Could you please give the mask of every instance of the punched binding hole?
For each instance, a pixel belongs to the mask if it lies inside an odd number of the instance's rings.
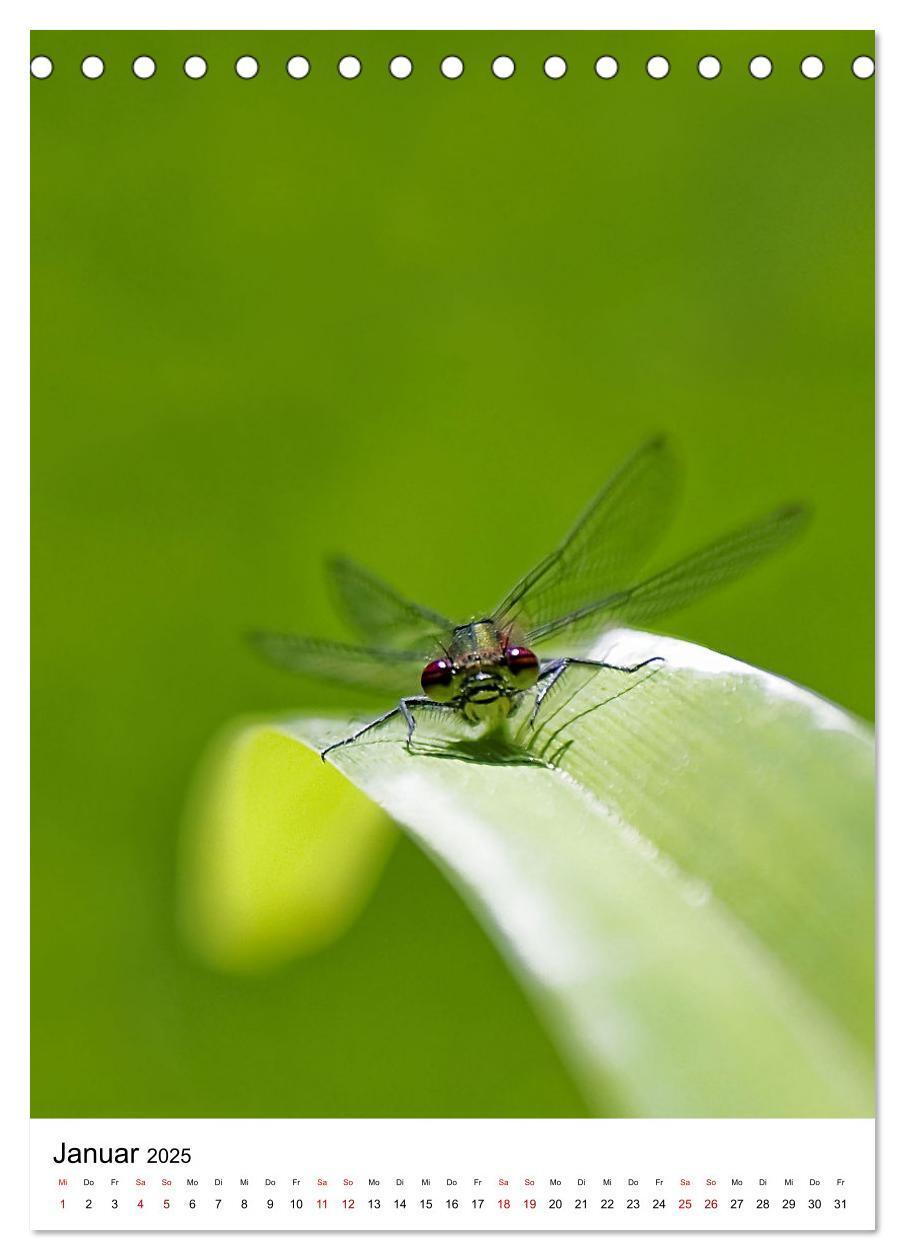
[[[450,55],[443,58],[440,64],[441,73],[448,79],[456,79],[462,76],[464,69],[464,63],[460,57],[454,55]]]
[[[132,70],[135,77],[144,80],[150,79],[155,73],[157,68],[154,59],[148,56],[138,56],[133,61],[132,66]]]
[[[668,76],[670,69],[670,64],[667,58],[659,55],[655,55],[648,59],[646,66],[647,72],[651,78],[659,80]]]
[[[348,79],[353,79],[358,77],[361,72],[361,61],[355,56],[348,55],[341,58],[338,64],[338,71],[341,77]]]
[[[758,55],[751,59],[749,66],[749,71],[751,75],[757,79],[766,79],[772,74],[773,66],[771,59],[763,55]]]
[[[865,54],[854,59],[852,63],[852,72],[858,78],[863,80],[871,78],[875,71],[875,64],[873,58]]]
[[[565,76],[568,68],[566,60],[560,56],[555,55],[547,58],[544,62],[544,72],[548,78],[555,79],[559,79]]]
[[[802,75],[811,80],[819,78],[824,73],[824,63],[819,57],[811,55],[804,58],[801,63],[800,68]]]
[[[612,79],[617,75],[619,68],[619,64],[616,58],[609,55],[603,55],[596,60],[595,67],[596,74],[603,79]]]
[[[93,80],[100,78],[104,72],[105,66],[103,61],[100,57],[91,55],[84,58],[81,64],[81,71],[84,77]]]
[[[258,74],[259,64],[257,60],[252,56],[245,55],[238,58],[235,64],[235,72],[241,78],[247,80],[253,78]]]
[[[412,74],[413,66],[411,59],[406,56],[394,56],[389,63],[389,70],[392,77],[399,79],[403,79],[407,78]]]
[[[721,62],[717,57],[708,55],[701,58],[698,62],[698,71],[701,77],[705,79],[710,80],[717,78],[720,74],[722,69]]]
[[[492,63],[492,71],[495,77],[502,79],[508,79],[514,75],[516,67],[514,60],[508,56],[497,56]]]
[[[194,55],[187,58],[184,63],[183,69],[187,77],[197,80],[203,78],[207,72],[207,61],[201,56]]]
[[[289,76],[295,79],[301,79],[307,76],[310,70],[310,62],[303,56],[297,55],[290,58],[286,64],[286,69]]]
[[[47,79],[53,72],[53,62],[49,57],[42,55],[37,55],[30,61],[30,70],[32,77],[39,79]]]

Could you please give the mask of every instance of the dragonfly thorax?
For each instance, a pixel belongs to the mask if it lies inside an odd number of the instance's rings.
[[[506,644],[494,621],[490,619],[485,619],[458,626],[454,629],[449,649],[449,657],[459,668],[471,664],[484,662],[488,664],[501,661]]]

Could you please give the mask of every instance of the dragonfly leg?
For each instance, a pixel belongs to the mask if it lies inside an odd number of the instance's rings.
[[[407,727],[406,748],[410,747],[415,729],[415,721],[411,712],[412,708],[445,708],[449,706],[421,697],[409,697],[399,701],[397,706],[362,727],[351,735],[335,742],[321,751],[321,758],[325,761],[328,754],[338,748],[352,743],[368,732],[378,728],[400,714],[404,718]]]
[[[535,691],[535,699],[528,725],[534,726],[541,704],[548,693],[562,675],[566,668],[567,662],[562,659],[545,663],[540,670]]]
[[[620,666],[597,660],[578,658],[560,658],[544,663],[540,670],[536,690],[535,701],[529,723],[533,726],[542,703],[552,688],[570,666],[583,666],[598,669],[605,669],[627,674],[632,674],[649,665],[664,661],[664,657],[654,656],[632,666]]]
[[[398,708],[405,720],[407,725],[406,748],[410,749],[415,730],[415,721],[411,711],[411,707],[426,708],[445,708],[446,706],[422,697],[413,697],[399,701]]]

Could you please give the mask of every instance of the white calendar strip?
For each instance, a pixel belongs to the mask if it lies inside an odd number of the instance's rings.
[[[874,1120],[570,1120],[40,1119],[31,1121],[31,1225],[36,1230],[328,1230],[611,1230],[869,1230],[874,1228]]]

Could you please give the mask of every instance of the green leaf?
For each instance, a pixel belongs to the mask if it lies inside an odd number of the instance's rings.
[[[310,718],[251,724],[218,760],[202,809],[206,874],[220,894],[240,873],[214,875],[218,845],[242,843],[245,875],[267,882],[271,851],[319,855],[306,871],[305,905],[319,925],[307,944],[322,936],[327,903],[333,931],[360,906],[382,849],[372,813],[355,811],[366,795],[410,832],[461,891],[522,979],[593,1109],[617,1096],[622,1114],[645,1116],[859,1116],[873,1113],[873,744],[869,729],[822,698],[781,679],[691,644],[621,630],[606,637],[594,654],[625,665],[658,655],[666,659],[632,674],[571,669],[545,701],[534,729],[519,714],[505,743],[463,741],[460,725],[420,719],[414,752],[405,751],[403,722],[394,720],[321,763],[311,752],[354,728]],[[266,794],[293,802],[275,819]],[[241,957],[243,944],[233,927],[229,953]],[[368,873],[363,882],[354,876],[357,852]],[[217,919],[209,912],[202,939]],[[345,879],[349,901],[336,892]]]

